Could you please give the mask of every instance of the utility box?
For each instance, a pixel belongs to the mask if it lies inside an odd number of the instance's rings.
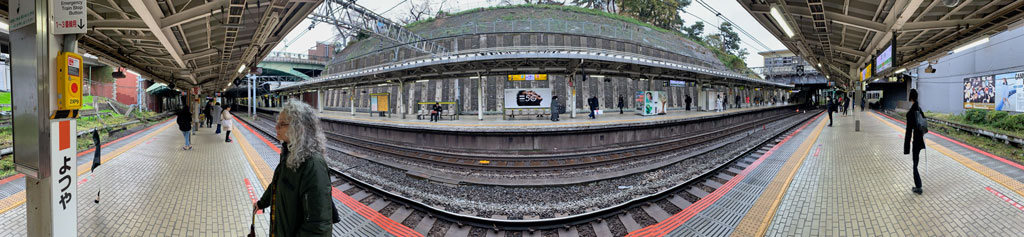
[[[78,111],[82,106],[82,81],[83,61],[80,55],[70,52],[62,52],[57,59],[57,98],[58,114],[61,111]],[[59,118],[63,116],[56,116]]]

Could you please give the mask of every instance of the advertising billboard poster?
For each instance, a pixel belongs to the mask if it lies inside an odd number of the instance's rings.
[[[386,112],[390,109],[388,108],[389,102],[389,93],[371,93],[370,96],[370,108],[372,112]]]
[[[552,93],[551,88],[523,88],[519,89],[504,89],[504,108],[550,108]]]
[[[1024,112],[1024,72],[1013,72],[1015,73],[1010,73],[995,75],[995,110],[1002,111],[1009,111]]]
[[[636,93],[635,100],[635,104],[634,108],[638,108],[637,109],[642,115],[645,102],[645,91],[637,91]]]
[[[969,109],[994,109],[995,105],[995,88],[993,76],[987,76],[964,78],[964,108]]]
[[[511,81],[538,81],[547,80],[547,74],[521,74],[519,75],[508,75],[508,80]]]
[[[667,105],[667,94],[663,91],[642,91],[638,93],[641,97],[643,101],[643,105],[642,107],[641,114],[645,116],[652,115],[665,114]]]
[[[875,65],[877,65],[875,72],[882,72],[887,69],[891,68],[892,64],[892,45],[888,47],[879,54],[875,61]]]

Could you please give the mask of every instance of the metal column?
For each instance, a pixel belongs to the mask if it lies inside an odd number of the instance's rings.
[[[477,78],[479,80],[478,87],[478,120],[483,120],[483,116],[485,105],[484,107],[485,101],[485,94],[484,85],[485,81],[484,77],[478,75]]]
[[[12,122],[15,167],[18,172],[25,174],[27,236],[77,236],[77,173],[75,159],[76,140],[74,136],[77,132],[75,119],[49,119],[57,108],[56,67],[55,62],[63,43],[64,51],[77,52],[77,47],[74,35],[57,36],[53,34],[51,1],[8,1],[11,9],[19,8],[20,14],[10,10],[11,71],[13,115]],[[57,133],[70,135],[68,143],[56,141],[66,137]],[[61,167],[70,167],[62,176]]]

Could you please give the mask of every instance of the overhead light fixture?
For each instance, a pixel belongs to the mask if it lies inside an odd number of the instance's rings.
[[[927,73],[935,73],[936,71],[937,70],[933,68],[932,65],[928,65],[928,67],[923,70]]]
[[[894,74],[898,74],[906,71],[906,69],[904,68],[902,68],[894,72]]]
[[[388,84],[384,83],[382,84],[378,84],[378,86],[388,86]]]
[[[954,54],[955,53],[961,52],[973,47],[986,43],[989,41],[989,37],[986,37],[982,38],[967,44],[959,47],[953,50]]]
[[[242,73],[246,67],[246,66],[247,65],[243,64],[239,67],[238,72],[238,73]]]
[[[419,83],[423,82],[427,82],[430,80],[417,80],[414,82]]]
[[[792,37],[794,36],[794,32],[793,31],[785,20],[781,14],[780,9],[779,11],[778,6],[775,6],[770,9],[770,14],[783,30],[788,37]]]
[[[819,63],[817,64],[819,68],[823,66],[821,65],[823,64]]]

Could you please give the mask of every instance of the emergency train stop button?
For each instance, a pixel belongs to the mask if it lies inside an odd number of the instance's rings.
[[[78,87],[77,83],[72,83],[71,88],[71,92],[74,93],[78,93]]]

